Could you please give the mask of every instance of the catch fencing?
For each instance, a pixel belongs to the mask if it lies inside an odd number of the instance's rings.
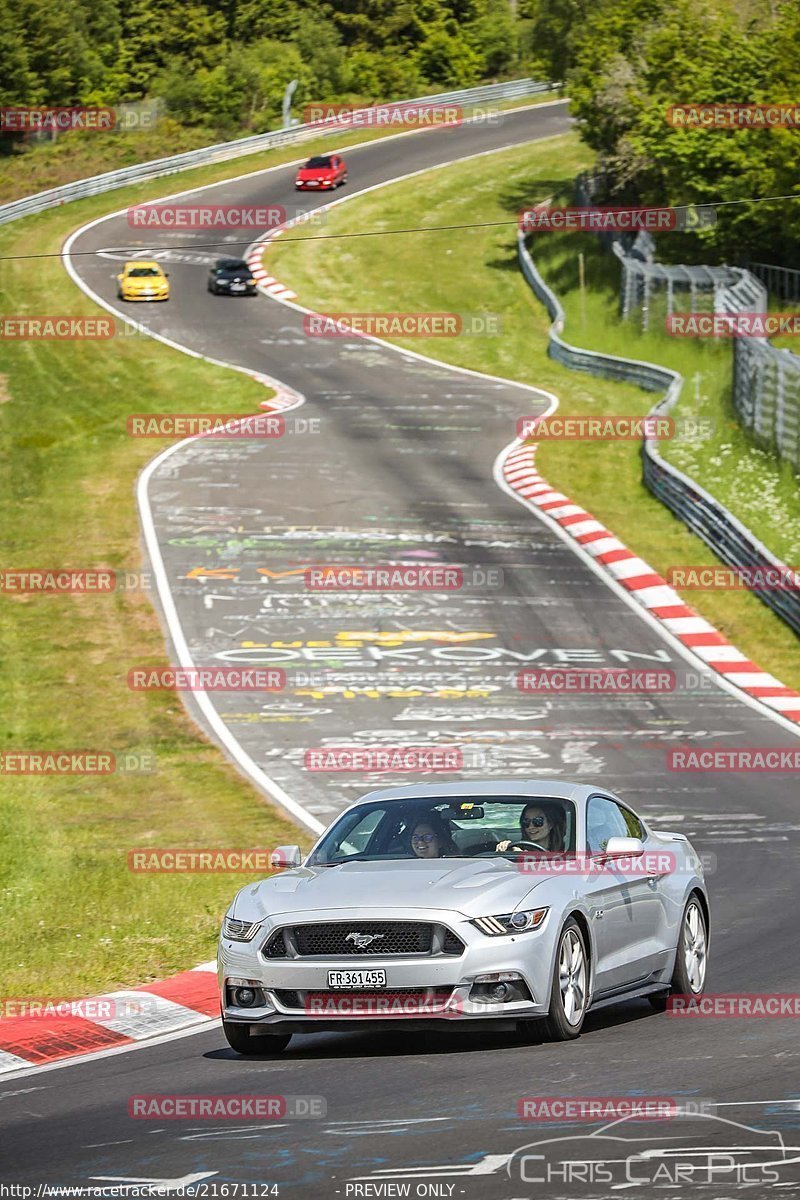
[[[724,266],[662,264],[655,260],[655,241],[644,232],[633,239],[624,235],[604,234],[604,244],[613,250],[621,265],[620,310],[624,320],[638,312],[642,329],[663,327],[667,317],[676,311],[726,313],[767,312],[769,292],[790,303],[800,303],[800,271],[753,262],[748,269]],[[742,425],[757,441],[789,462],[796,471],[800,471],[800,358],[787,349],[779,349],[762,337],[737,337],[733,339],[733,402]],[[587,205],[607,181],[603,175],[583,174],[576,182],[576,202]]]

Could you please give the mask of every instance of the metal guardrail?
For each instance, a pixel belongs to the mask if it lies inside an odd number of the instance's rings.
[[[721,560],[732,568],[789,569],[723,506],[685,474],[662,458],[656,439],[645,439],[642,446],[643,480],[648,489],[713,550]],[[540,275],[520,232],[518,236],[518,259],[525,279],[545,306],[552,321],[548,343],[548,354],[567,368],[635,384],[647,390],[664,391],[664,396],[651,411],[652,416],[668,416],[679,400],[684,381],[681,374],[659,365],[574,347],[562,338],[565,321],[564,310],[557,296]],[[800,593],[789,589],[753,592],[800,635]]]
[[[73,200],[85,198],[134,183],[172,174],[187,169],[235,159],[260,151],[303,141],[326,134],[334,135],[358,127],[354,120],[337,118],[264,133],[139,164],[73,182],[0,206],[0,225],[5,223],[52,208]],[[393,105],[459,105],[471,107],[491,102],[525,97],[545,92],[557,85],[525,78],[518,80],[403,100],[392,101],[376,107],[389,107]]]

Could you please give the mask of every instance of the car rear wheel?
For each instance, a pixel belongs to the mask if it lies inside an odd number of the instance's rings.
[[[281,1053],[289,1043],[292,1034],[277,1034],[251,1035],[250,1031],[248,1026],[223,1020],[223,1031],[230,1047],[239,1054],[252,1056],[267,1057]]]
[[[708,938],[706,921],[700,900],[693,894],[688,901],[683,915],[680,938],[670,990],[648,997],[651,1007],[660,1012],[666,1011],[670,995],[675,994],[699,997],[703,993],[705,986]]]

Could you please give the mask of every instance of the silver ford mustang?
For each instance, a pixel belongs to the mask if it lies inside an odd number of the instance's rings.
[[[684,835],[656,831],[607,789],[559,781],[406,785],[372,792],[340,814],[302,864],[299,847],[279,848],[287,870],[240,890],[225,917],[219,941],[218,966],[224,1032],[230,1045],[239,1053],[265,1055],[281,1051],[294,1033],[361,1028],[406,1021],[409,1029],[486,1026],[517,1029],[520,1035],[561,1040],[578,1037],[588,1010],[640,995],[662,1010],[671,993],[698,997],[704,989],[709,938],[709,906],[701,862]]]

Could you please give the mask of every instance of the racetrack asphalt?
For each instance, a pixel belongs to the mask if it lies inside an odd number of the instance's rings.
[[[308,338],[302,312],[269,299],[217,299],[205,291],[208,234],[183,232],[168,257],[172,288],[170,304],[146,310],[151,328],[204,355],[271,376],[305,396],[280,439],[186,443],[153,472],[148,488],[155,528],[183,630],[196,664],[282,666],[288,686],[278,695],[215,693],[211,700],[226,726],[267,775],[323,825],[362,791],[403,777],[332,776],[303,769],[307,749],[338,745],[459,744],[465,755],[464,778],[571,776],[602,781],[660,827],[685,833],[717,862],[708,880],[713,908],[710,993],[791,993],[797,955],[798,825],[793,775],[680,774],[665,769],[667,749],[691,741],[728,747],[797,747],[796,735],[715,685],[685,682],[691,665],[530,512],[496,487],[493,461],[514,436],[516,417],[542,411],[547,399],[521,387],[451,370],[371,342]],[[99,1178],[278,1184],[280,1196],[417,1195],[485,1198],[608,1194],[602,1182],[540,1185],[510,1157],[523,1144],[598,1127],[532,1124],[516,1117],[523,1096],[656,1096],[718,1104],[714,1118],[637,1123],[624,1131],[652,1147],[762,1145],[769,1130],[797,1143],[796,1029],[790,1020],[685,1019],[653,1014],[644,1000],[589,1015],[582,1037],[574,1043],[523,1045],[507,1034],[336,1033],[296,1037],[277,1061],[241,1059],[229,1051],[219,1028],[79,1064],[18,1074],[0,1085],[0,1176],[12,1183],[94,1185]],[[569,126],[563,105],[506,114],[502,123],[423,133],[347,150],[351,192],[466,156],[563,132]],[[304,1095],[324,1098],[326,1116],[253,1123],[131,1120],[130,1096],[171,1093]],[[395,560],[460,566],[470,584],[452,593],[312,594],[300,573],[311,564],[384,563]],[[520,667],[570,665],[671,667],[683,682],[675,692],[643,696],[529,696],[514,687]],[[73,265],[89,288],[114,307],[117,263],[136,243],[123,214],[89,226],[72,244]],[[285,167],[196,193],[219,204],[272,203],[294,208],[293,168]],[[720,1163],[717,1177],[701,1195],[733,1195],[743,1173]],[[687,1195],[640,1172],[636,1195]],[[215,411],[213,397],[192,397],[186,411]],[[318,420],[320,433],[301,432],[294,419]],[[769,1191],[761,1175],[748,1194]],[[196,568],[226,573],[203,578]]]

